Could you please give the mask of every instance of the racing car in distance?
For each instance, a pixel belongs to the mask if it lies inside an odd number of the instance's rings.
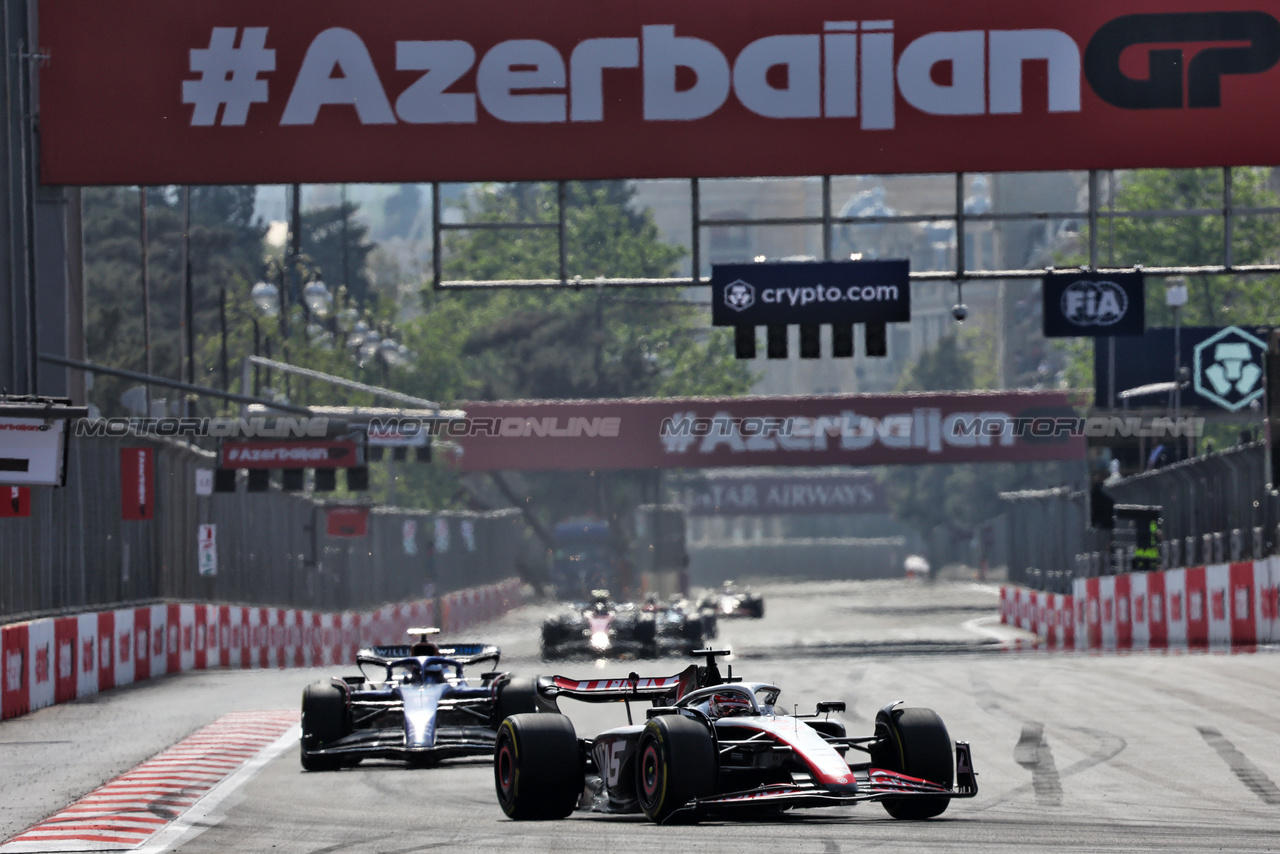
[[[415,644],[376,646],[358,652],[357,663],[362,675],[320,680],[304,688],[302,703],[301,765],[306,771],[325,771],[354,766],[366,758],[400,759],[416,766],[428,766],[448,757],[493,754],[496,728],[505,717],[540,709],[534,681],[494,670],[482,673],[479,682],[474,684],[463,676],[463,667],[489,661],[496,668],[500,658],[499,647],[475,643],[438,646],[426,639],[438,629],[413,628],[409,634],[420,636]]]
[[[574,604],[544,620],[542,627],[542,655],[545,661],[568,657],[602,658],[607,657],[653,658],[659,656],[660,648],[657,620],[652,612],[647,612],[631,603],[618,603],[612,600],[608,590],[593,590],[591,602]]]
[[[819,702],[815,714],[791,716],[778,701],[780,689],[772,684],[739,680],[721,676],[715,659],[729,651],[706,649],[694,653],[706,656],[706,667],[694,665],[671,677],[577,680],[559,676],[538,678],[539,696],[553,705],[561,696],[588,702],[626,702],[628,725],[606,730],[592,739],[579,739],[567,715],[517,714],[500,724],[493,761],[497,798],[504,813],[515,821],[566,818],[581,802],[585,787],[594,794],[590,809],[608,813],[642,813],[653,823],[677,823],[780,811],[794,807],[838,806],[878,801],[894,819],[928,819],[943,813],[953,798],[975,797],[978,789],[967,742],[953,743],[939,715],[926,708],[900,708],[900,701],[886,705],[877,713],[874,735],[852,738],[830,713],[845,711],[843,702]],[[650,701],[643,724],[631,721],[632,701]],[[867,754],[867,762],[849,758],[850,750]]]
[[[726,580],[719,591],[709,591],[702,601],[702,606],[714,610],[720,617],[748,617],[758,619],[764,617],[764,601],[762,595],[753,591],[748,587],[740,587],[732,580]]]

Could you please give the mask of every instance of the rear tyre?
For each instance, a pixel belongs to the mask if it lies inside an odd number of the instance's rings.
[[[940,717],[932,710],[924,708],[893,709],[888,715],[882,712],[877,715],[876,734],[881,739],[872,745],[871,754],[872,765],[929,781],[950,788],[954,782],[954,748],[948,732]],[[880,803],[894,819],[919,820],[935,817],[948,808],[950,797],[914,797],[884,800]]]
[[[346,693],[343,688],[331,681],[324,680],[313,683],[304,689],[302,709],[301,765],[306,771],[325,771],[336,770],[344,765],[342,757],[317,755],[313,752],[339,739],[348,734],[348,714]]]
[[[674,813],[692,800],[714,794],[718,775],[718,758],[713,737],[706,725],[687,717],[676,715],[662,715],[648,721],[640,737],[637,748],[637,791],[642,812],[654,823],[662,823],[673,817]],[[696,822],[696,814],[677,815],[676,820]]]
[[[495,786],[499,803],[506,815],[515,820],[544,820],[566,818],[574,809],[584,789],[584,776],[580,750],[573,725],[567,716],[550,714],[517,714],[504,719],[499,726],[494,757]]]
[[[517,714],[536,713],[539,709],[537,699],[538,695],[534,680],[522,678],[512,678],[499,684],[490,726],[496,729],[505,718]]]

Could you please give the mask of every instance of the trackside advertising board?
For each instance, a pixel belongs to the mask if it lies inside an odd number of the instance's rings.
[[[980,392],[786,397],[650,399],[598,401],[475,402],[462,404],[468,417],[443,424],[438,435],[446,436],[457,446],[451,460],[463,471],[616,469],[899,464],[1059,460],[1084,459],[1085,441],[1067,394],[1060,392]]]
[[[649,0],[643,3],[602,3],[595,0],[503,0],[366,4],[342,0],[116,0],[39,0],[38,73],[42,181],[58,185],[527,180],[997,171],[1272,164],[1280,124],[1280,0],[1145,0],[937,3],[823,0]]]
[[[885,322],[905,322],[910,320],[909,262],[903,260],[882,261],[808,262],[713,265],[712,278],[712,325],[727,326]]]

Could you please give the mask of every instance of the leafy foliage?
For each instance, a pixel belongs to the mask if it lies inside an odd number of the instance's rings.
[[[1154,170],[1127,172],[1113,204],[1119,212],[1200,211],[1191,215],[1120,217],[1100,224],[1098,238],[1104,266],[1143,265],[1147,267],[1221,264],[1225,262],[1222,169]],[[1272,324],[1280,311],[1280,276],[1199,276],[1188,279],[1188,303],[1180,309],[1183,325]],[[1263,214],[1237,217],[1230,242],[1233,265],[1275,263],[1280,256],[1280,216]],[[1280,196],[1272,187],[1272,169],[1236,168],[1232,170],[1231,200],[1236,209],[1280,207]],[[1167,278],[1147,277],[1145,307],[1147,326],[1173,326],[1173,311],[1165,302]],[[1092,352],[1088,346],[1073,342],[1059,345],[1068,349],[1068,376],[1072,387],[1092,387]],[[1062,257],[1064,267],[1086,263],[1083,253]]]

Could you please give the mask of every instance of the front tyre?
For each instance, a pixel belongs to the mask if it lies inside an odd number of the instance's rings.
[[[687,717],[675,715],[663,715],[649,720],[641,734],[637,748],[637,791],[641,808],[648,819],[655,823],[665,822],[678,810],[692,800],[714,794],[718,775],[718,758],[713,737],[706,725]]]
[[[323,680],[308,685],[304,691],[302,703],[302,713],[301,764],[305,771],[335,771],[343,765],[342,758],[337,756],[316,755],[314,751],[347,735],[349,730],[346,691],[333,681]]]
[[[541,820],[565,818],[574,810],[585,786],[580,750],[573,725],[567,716],[546,714],[517,714],[503,720],[498,729],[494,758],[495,786],[499,803],[506,815],[515,820]]]
[[[871,747],[871,761],[874,766],[920,778],[950,789],[954,782],[954,748],[948,732],[940,717],[932,710],[924,708],[903,708],[877,714],[876,733],[880,740]],[[894,819],[919,820],[935,817],[948,808],[950,797],[886,798],[881,804]]]

